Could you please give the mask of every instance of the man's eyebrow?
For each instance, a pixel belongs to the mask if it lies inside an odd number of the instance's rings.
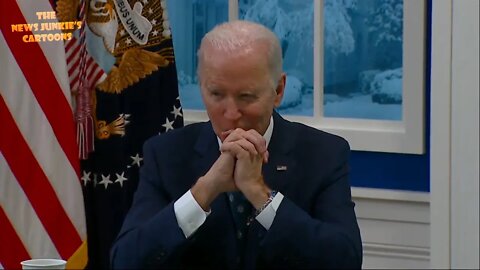
[[[210,91],[212,90],[216,90],[220,89],[217,85],[213,84],[206,84],[205,87],[205,89]]]
[[[220,92],[222,91],[221,88],[217,87],[207,87],[207,91],[214,92]]]

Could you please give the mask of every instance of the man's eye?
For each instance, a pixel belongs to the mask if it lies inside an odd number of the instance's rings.
[[[251,94],[244,94],[240,96],[241,99],[247,101],[252,101],[256,99],[256,96]]]

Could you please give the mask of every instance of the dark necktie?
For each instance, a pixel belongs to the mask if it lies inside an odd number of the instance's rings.
[[[239,243],[239,247],[243,250],[246,237],[247,229],[248,229],[247,222],[250,216],[252,211],[252,207],[250,203],[241,192],[229,192],[228,195],[229,202],[233,217],[235,222],[236,230],[236,237]]]

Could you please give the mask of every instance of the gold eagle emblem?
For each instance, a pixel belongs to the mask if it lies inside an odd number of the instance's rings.
[[[85,0],[89,2],[86,6],[87,24],[92,33],[102,38],[105,48],[116,60],[105,80],[97,86],[98,91],[119,94],[124,90],[161,68],[167,66],[174,61],[173,46],[161,46],[166,42],[171,43],[171,34],[164,1],[156,0]],[[57,5],[57,17],[62,21],[68,21],[77,20],[77,16],[79,7],[78,0],[58,0]]]
[[[141,79],[142,79],[159,69],[159,67],[165,67],[169,65],[169,60],[161,55],[147,50],[132,48],[123,54],[120,61],[118,67],[115,65],[110,72],[106,80],[105,80],[96,87],[101,91],[119,94],[127,87],[136,83]]]

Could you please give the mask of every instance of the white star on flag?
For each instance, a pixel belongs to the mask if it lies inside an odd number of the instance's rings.
[[[83,177],[82,175],[81,179],[84,183],[84,185],[85,187],[90,180],[91,182],[90,176],[91,172],[89,172],[83,171]]]
[[[176,108],[175,104],[173,107],[173,111],[170,113],[174,114],[175,118],[175,119],[179,116],[183,116],[181,112],[181,107],[177,108]]]
[[[173,125],[174,121],[169,121],[168,117],[167,116],[165,124],[161,125],[164,127],[165,127],[166,130],[164,131],[167,132],[168,130],[172,130],[174,129],[172,123]]]
[[[138,153],[134,156],[132,156],[130,157],[134,160],[133,161],[131,165],[135,165],[136,164],[139,168],[140,166],[140,162],[144,159],[140,157]]]
[[[120,175],[116,173],[117,179],[115,181],[116,184],[117,182],[120,183],[120,186],[123,187],[123,182],[129,180],[125,177],[124,176],[124,172],[122,172],[121,175]]]
[[[103,184],[106,190],[108,186],[108,185],[113,183],[110,179],[110,175],[104,176],[102,173],[101,178],[102,176],[102,181],[99,182],[99,184]]]

